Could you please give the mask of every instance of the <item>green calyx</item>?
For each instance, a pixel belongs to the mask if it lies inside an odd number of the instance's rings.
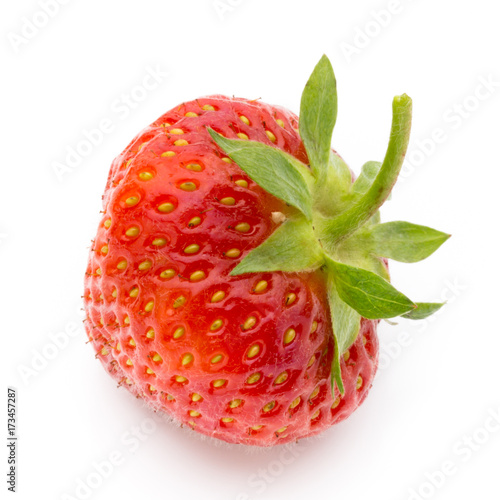
[[[427,227],[400,221],[380,223],[379,208],[388,198],[400,172],[409,142],[412,106],[411,99],[404,94],[393,99],[393,118],[388,148],[383,163],[371,161],[364,165],[358,178],[353,183],[350,168],[331,149],[331,138],[337,115],[336,81],[329,59],[324,55],[315,68],[303,92],[300,110],[299,131],[308,155],[309,166],[276,148],[259,142],[228,139],[209,129],[210,135],[220,148],[235,161],[246,174],[264,189],[297,210],[282,223],[265,242],[245,256],[232,271],[232,275],[262,272],[321,272],[324,276],[330,309],[335,348],[332,370],[332,392],[336,383],[342,395],[344,390],[341,374],[340,356],[354,343],[359,332],[361,318],[374,319],[387,319],[399,316],[410,319],[423,319],[437,311],[444,304],[414,302],[391,285],[384,260],[389,258],[402,262],[417,262],[429,256],[450,236]]]

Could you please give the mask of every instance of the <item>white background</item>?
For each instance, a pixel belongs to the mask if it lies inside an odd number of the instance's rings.
[[[0,235],[3,382],[18,389],[18,499],[134,499],[223,500],[331,498],[342,500],[499,499],[500,429],[500,414],[498,215],[500,119],[499,12],[494,1],[366,0],[351,2],[273,0],[221,0],[218,11],[212,0],[170,1],[66,0],[47,22],[37,0],[3,2],[0,25],[2,30]],[[392,96],[405,92],[414,99],[413,137],[403,175],[383,213],[384,220],[409,220],[454,234],[437,253],[419,265],[392,265],[393,284],[416,300],[448,300],[448,304],[435,318],[418,323],[401,320],[397,326],[380,325],[381,369],[366,403],[346,421],[316,438],[285,449],[252,450],[205,441],[170,424],[151,420],[151,413],[123,390],[118,390],[95,359],[81,327],[80,298],[88,248],[99,218],[100,200],[110,162],[139,130],[180,102],[216,92],[259,99],[298,110],[302,88],[322,52],[330,57],[337,75],[340,105],[333,145],[357,173],[365,161],[383,159],[389,133]],[[75,147],[106,118],[112,128],[75,168],[58,177],[53,164],[64,163],[68,147]],[[162,74],[156,87],[141,93],[140,86],[149,69]],[[96,474],[94,465],[110,459],[119,457],[107,478]],[[125,93],[141,97],[130,105],[119,104]],[[4,436],[6,404],[2,403],[2,432]],[[54,348],[53,334],[58,334],[60,348]],[[90,491],[80,485],[90,480]],[[0,458],[6,464],[6,447]]]

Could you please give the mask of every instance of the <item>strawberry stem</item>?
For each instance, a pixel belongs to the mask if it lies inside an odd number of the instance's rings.
[[[389,196],[401,169],[408,146],[411,126],[412,104],[411,98],[405,94],[393,98],[393,117],[389,145],[382,166],[372,184],[365,194],[350,207],[334,218],[324,222],[324,231],[328,246],[336,244],[351,235],[372,217]]]

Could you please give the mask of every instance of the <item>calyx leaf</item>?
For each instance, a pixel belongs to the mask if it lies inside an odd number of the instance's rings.
[[[336,82],[332,66],[328,59],[324,54],[314,69],[306,85],[302,95],[300,110],[299,131],[305,146],[313,173],[319,179],[325,178],[331,149],[331,139],[337,115],[337,101]]]
[[[373,272],[347,265],[328,259],[328,265],[332,273],[336,288],[340,298],[364,317],[368,319],[380,319],[396,317],[409,312],[417,307],[410,299],[393,287],[390,283]]]
[[[436,251],[450,236],[450,235],[425,226],[410,223],[402,221],[395,221],[375,225],[365,231],[360,237],[365,240],[368,248],[376,255],[382,257],[390,258],[397,261],[408,263],[412,263],[420,261],[426,258]]]
[[[413,310],[408,313],[402,315],[402,317],[409,319],[415,320],[419,320],[424,319],[428,317],[433,314],[441,308],[445,303],[420,303],[416,303],[417,308]]]
[[[258,184],[264,189],[275,196],[298,209],[310,220],[312,219],[312,202],[310,189],[313,179],[307,167],[291,156],[276,148],[254,141],[235,139],[228,139],[209,128],[208,131],[213,139],[239,166],[243,170]]]
[[[324,262],[323,252],[314,236],[311,224],[302,216],[301,218],[287,220],[276,229],[269,238],[247,255],[231,272],[232,276],[248,273],[277,271],[290,272],[312,271],[319,268]]]

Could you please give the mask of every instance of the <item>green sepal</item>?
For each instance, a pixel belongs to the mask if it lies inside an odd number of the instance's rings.
[[[390,283],[373,272],[340,263],[327,258],[329,268],[331,269],[339,297],[362,316],[368,319],[383,319],[396,317],[409,312],[417,307],[410,299],[393,287]]]
[[[412,263],[420,261],[426,258],[436,251],[450,236],[450,235],[425,226],[413,224],[408,222],[400,221],[395,221],[376,225],[363,230],[357,235],[353,236],[353,244],[357,243],[378,256],[392,259],[398,261],[408,263]]]
[[[250,252],[231,272],[232,276],[248,273],[280,271],[287,272],[310,272],[322,266],[324,262],[324,255],[322,250],[314,236],[311,224],[303,217],[286,220],[259,246]]]
[[[317,179],[324,179],[330,156],[332,133],[335,125],[337,113],[337,102],[336,81],[331,63],[324,54],[313,71],[306,85],[301,98],[299,126],[299,131],[307,152],[312,171]]]
[[[209,133],[218,146],[236,162],[240,168],[248,174],[250,178],[267,191],[285,202],[297,208],[305,215],[308,220],[312,220],[312,202],[310,188],[314,180],[312,175],[307,167],[295,158],[274,147],[268,146],[259,142],[236,139],[228,139],[209,128]]]
[[[402,315],[403,318],[414,320],[419,320],[424,319],[430,316],[439,310],[446,303],[420,303],[416,303],[417,308],[413,310],[408,313]]]
[[[334,394],[334,384],[336,383],[341,394],[344,394],[344,388],[341,375],[340,357],[355,341],[359,333],[361,317],[359,313],[352,308],[345,302],[341,299],[337,291],[333,272],[327,265],[328,269],[327,287],[328,285],[328,296],[334,341],[334,346],[335,350],[332,365],[332,394]]]
[[[381,162],[374,161],[370,161],[365,163],[362,167],[360,174],[352,185],[352,192],[354,196],[360,196],[366,193],[370,187],[377,176],[382,165]]]

